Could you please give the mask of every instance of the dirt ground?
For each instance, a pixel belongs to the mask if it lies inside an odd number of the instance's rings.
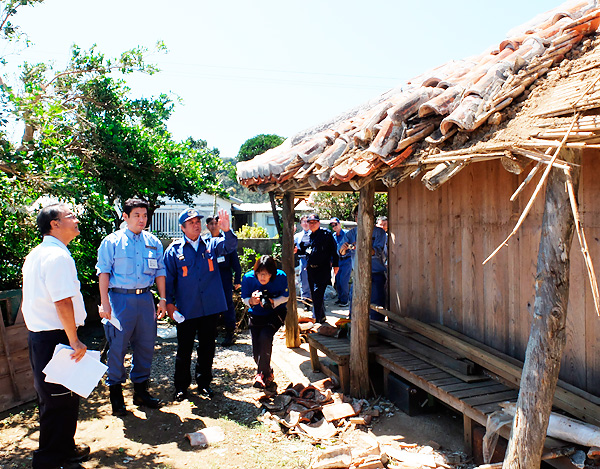
[[[250,336],[247,332],[241,333],[235,345],[228,348],[218,346],[214,362],[213,400],[199,397],[192,386],[189,401],[172,402],[172,379],[176,340],[165,323],[159,328],[152,378],[152,390],[167,403],[160,409],[137,408],[132,403],[131,385],[126,386],[125,397],[131,415],[121,418],[112,416],[106,387],[100,384],[87,399],[82,399],[76,441],[90,445],[92,452],[90,459],[82,464],[87,468],[246,468],[250,469],[283,467],[294,469],[309,468],[312,456],[322,450],[323,445],[275,431],[257,420],[264,411],[258,399],[261,393],[252,386],[256,366],[252,360]],[[422,415],[409,417],[383,398],[376,402],[382,410],[381,416],[373,420],[369,427],[357,426],[354,433],[370,431],[378,437],[387,435],[420,445],[440,446],[441,450],[463,452],[462,418],[440,406]],[[31,453],[36,448],[39,435],[35,402],[0,414],[0,468],[22,468],[31,466]],[[279,331],[275,340],[273,357],[275,376],[280,392],[291,383],[315,381],[325,378],[322,373],[312,373],[307,345],[294,349],[286,349],[283,331]],[[226,439],[205,448],[192,446],[184,434],[215,425],[223,430]],[[86,326],[83,337],[90,348],[98,349],[102,338],[102,328]],[[333,311],[331,317],[343,315],[344,311]],[[343,439],[350,440],[357,435],[344,435]]]

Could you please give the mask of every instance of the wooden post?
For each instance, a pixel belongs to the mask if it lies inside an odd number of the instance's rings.
[[[275,199],[275,195],[274,191],[270,191],[269,194],[270,202],[273,215],[275,224],[277,229],[278,236],[281,238],[283,237],[283,232],[279,216],[279,212],[276,205]]]
[[[286,331],[286,347],[293,348],[300,346],[295,283],[294,254],[294,242],[293,237],[295,229],[294,215],[295,211],[294,206],[294,192],[286,192],[283,197],[283,225],[282,248],[282,267],[287,276],[289,293],[288,310],[285,323]]]
[[[357,219],[358,223],[353,283],[350,364],[350,392],[353,397],[362,398],[368,397],[370,392],[368,361],[368,340],[370,321],[369,316],[371,292],[371,276],[372,236],[374,224],[373,218],[374,214],[374,180],[360,189],[358,213]]]
[[[516,412],[503,468],[539,468],[550,414],[558,378],[560,363],[566,340],[565,328],[569,289],[570,250],[574,229],[573,216],[565,184],[566,176],[562,170],[554,168],[550,171],[546,188],[545,205],[537,266],[536,291],[532,324],[521,381]],[[563,150],[558,157],[565,161],[581,164],[581,151]],[[573,166],[571,172],[576,195],[579,184],[580,174],[580,166]]]

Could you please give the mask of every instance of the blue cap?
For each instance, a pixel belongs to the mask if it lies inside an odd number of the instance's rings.
[[[186,209],[181,212],[179,216],[179,224],[182,225],[187,221],[193,218],[197,218],[201,219],[204,217],[195,209],[193,209],[189,208],[191,209]]]
[[[338,223],[339,225],[340,223],[340,222],[339,218],[335,217],[332,217],[329,221],[330,224],[334,222]]]

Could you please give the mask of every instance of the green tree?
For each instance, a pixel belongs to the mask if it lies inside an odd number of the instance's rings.
[[[32,220],[26,223],[23,207],[43,195],[70,202],[79,209],[82,235],[73,243],[72,250],[83,282],[95,282],[94,266],[97,247],[101,239],[118,225],[119,212],[114,208],[130,196],[146,197],[154,210],[163,196],[190,203],[193,195],[203,192],[223,192],[216,173],[223,166],[216,150],[210,150],[192,138],[182,142],[175,142],[165,126],[173,110],[173,103],[165,94],[155,98],[134,99],[123,80],[112,77],[114,72],[129,73],[136,71],[152,74],[157,70],[143,61],[145,50],[140,48],[125,52],[118,59],[107,59],[93,48],[86,52],[74,46],[71,61],[66,69],[56,72],[44,64],[23,65],[22,86],[16,88],[3,87],[4,97],[12,113],[26,125],[21,145],[14,147],[4,137],[0,165],[3,181],[10,181],[13,198],[2,206],[0,221],[6,232],[32,225]],[[18,280],[24,250],[9,235],[1,241],[10,245],[3,255],[10,267],[10,287]],[[3,274],[0,288],[7,288]]]
[[[345,193],[337,194],[325,192],[316,192],[311,198],[310,203],[320,215],[323,218],[337,217],[341,220],[354,221],[353,210],[359,203],[359,193]],[[388,199],[386,193],[375,193],[374,212],[375,219],[379,216],[387,216],[388,212]]]
[[[274,148],[280,145],[284,142],[285,138],[279,136],[274,134],[261,134],[245,141],[241,146],[236,157],[238,162],[249,160],[263,153],[272,148]]]

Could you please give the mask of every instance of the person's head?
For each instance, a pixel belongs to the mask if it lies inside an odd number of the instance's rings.
[[[388,231],[388,218],[385,216],[381,216],[377,218],[376,225],[377,226],[381,228],[386,232]]]
[[[207,228],[211,234],[211,236],[216,237],[220,235],[220,229],[218,224],[219,220],[219,216],[215,216],[213,217],[207,217],[206,220],[206,224]]]
[[[192,241],[196,241],[200,235],[202,230],[201,221],[203,217],[197,210],[192,208],[189,208],[182,211],[179,216],[179,220],[180,226],[184,234],[188,238]]]
[[[147,202],[138,198],[130,198],[125,203],[123,207],[123,218],[126,223],[129,230],[136,234],[140,234],[142,230],[146,228],[148,220],[148,210],[149,206]]]
[[[309,230],[309,226],[307,220],[308,216],[307,215],[303,215],[300,219],[300,223],[301,227],[304,231],[308,231]]]
[[[352,212],[353,216],[355,221],[358,222],[358,206],[359,205],[355,206]]]
[[[46,206],[37,214],[37,226],[42,236],[50,235],[58,239],[66,245],[76,237],[80,232],[78,227],[79,221],[76,216],[66,204],[59,203]]]
[[[314,213],[311,213],[307,218],[308,226],[311,232],[313,232],[317,231],[320,227],[320,219],[318,214]]]
[[[256,260],[256,261],[253,269],[256,277],[261,285],[266,285],[272,278],[276,276],[277,272],[277,265],[275,261],[271,256],[267,255],[263,255]]]
[[[335,217],[334,217],[330,219],[329,225],[333,230],[336,234],[339,234],[342,228],[341,225],[339,218]]]

